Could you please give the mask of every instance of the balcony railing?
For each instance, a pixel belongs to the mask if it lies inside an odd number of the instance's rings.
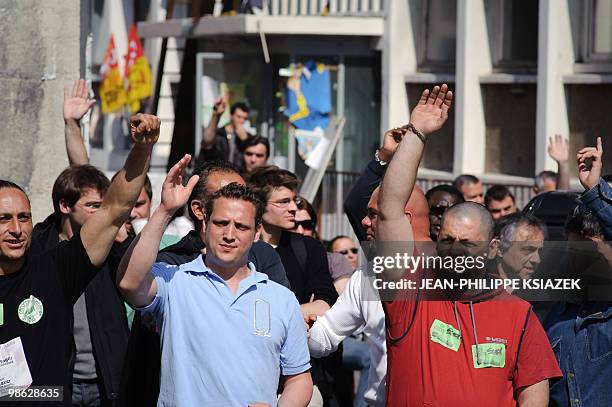
[[[381,16],[384,12],[384,2],[390,0],[268,0],[268,7],[270,15],[277,16],[319,16],[323,15],[336,16]]]

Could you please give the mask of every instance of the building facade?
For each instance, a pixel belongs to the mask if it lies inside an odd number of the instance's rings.
[[[521,205],[528,201],[534,174],[545,169],[557,170],[547,153],[548,138],[557,133],[570,138],[572,175],[576,170],[574,152],[584,146],[593,145],[596,135],[603,138],[605,151],[612,151],[612,139],[605,131],[612,127],[609,102],[612,98],[612,0],[266,0],[256,14],[238,12],[216,17],[204,14],[222,6],[221,1],[154,1],[137,3],[132,11],[159,84],[154,111],[165,121],[153,165],[164,170],[170,157],[181,152],[197,152],[198,129],[206,116],[201,103],[202,82],[197,75],[207,75],[238,86],[238,92],[253,108],[253,126],[273,143],[273,161],[304,176],[307,169],[296,154],[295,144],[281,110],[285,83],[279,72],[292,63],[313,59],[326,63],[331,70],[333,115],[347,118],[343,133],[322,183],[320,194],[324,238],[349,231],[341,215],[341,203],[355,177],[372,157],[385,129],[405,124],[423,88],[446,81],[456,94],[448,125],[429,140],[419,175],[423,187],[450,180],[460,173],[473,173],[488,183],[510,184]],[[612,160],[607,160],[604,171],[612,173]],[[100,164],[109,164],[107,147]],[[193,111],[186,112],[185,106],[193,106]],[[177,145],[179,135],[185,142]]]

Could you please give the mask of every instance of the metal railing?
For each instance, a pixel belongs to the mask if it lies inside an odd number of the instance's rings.
[[[378,16],[383,14],[386,0],[268,0],[268,8],[270,15],[277,16],[319,16],[323,15],[338,16]]]
[[[345,214],[342,206],[344,201],[350,190],[359,177],[361,173],[329,171],[325,173],[321,186],[321,205],[320,209],[319,234],[322,239],[328,240],[339,235],[347,235],[355,238],[351,227]],[[521,209],[526,205],[533,196],[532,187],[526,182],[493,182],[486,179],[486,177],[482,177],[485,190],[493,185],[500,184],[506,185],[515,197],[518,208]],[[440,184],[451,184],[453,178],[450,173],[447,177],[417,177],[417,183],[425,192],[429,189]]]

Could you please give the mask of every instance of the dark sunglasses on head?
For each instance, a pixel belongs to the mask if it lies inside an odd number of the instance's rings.
[[[358,252],[358,248],[354,248],[353,246],[353,248],[346,250],[342,250],[337,253],[339,253],[343,255],[347,255],[349,252],[349,251],[354,254],[357,254]]]
[[[314,222],[311,220],[305,220],[301,221],[295,221],[295,228],[297,228],[301,225],[303,229],[310,230],[314,230],[315,226],[316,226]]]

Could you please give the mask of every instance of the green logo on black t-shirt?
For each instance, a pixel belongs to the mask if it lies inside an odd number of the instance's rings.
[[[44,308],[42,302],[37,298],[30,294],[30,297],[26,299],[21,302],[18,308],[18,315],[21,320],[26,323],[30,324],[34,324],[38,322],[42,317]]]

